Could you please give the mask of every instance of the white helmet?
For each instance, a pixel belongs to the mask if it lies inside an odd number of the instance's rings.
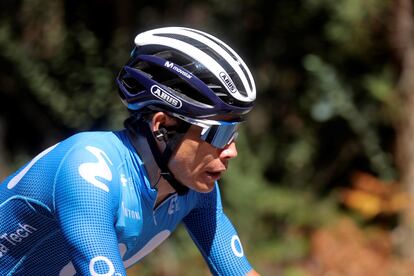
[[[245,114],[251,110],[256,96],[256,89],[252,74],[244,62],[236,52],[223,42],[211,35],[201,31],[182,27],[167,27],[147,31],[139,34],[135,38],[135,48],[128,63],[123,68],[118,76],[117,81],[123,101],[131,110],[138,110],[147,106],[154,106],[171,111],[175,113],[194,118],[204,118],[222,114],[238,116]]]

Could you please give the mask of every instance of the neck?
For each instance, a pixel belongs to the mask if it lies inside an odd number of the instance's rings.
[[[145,137],[141,135],[137,134],[137,140],[136,144],[137,146],[136,150],[138,154],[141,158],[143,162],[148,175],[151,187],[157,189],[157,197],[155,207],[159,205],[167,196],[175,192],[174,188],[162,177],[160,175],[160,170],[154,159],[147,141]]]

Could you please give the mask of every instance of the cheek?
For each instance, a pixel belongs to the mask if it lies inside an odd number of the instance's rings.
[[[203,169],[213,158],[211,152],[207,151],[202,143],[195,141],[189,140],[191,141],[185,141],[178,149],[176,153],[173,157],[170,164],[172,170],[173,168],[176,174],[186,177],[196,177]]]
[[[180,145],[176,152],[172,157],[170,163],[170,167],[175,170],[175,173],[180,174],[184,174],[182,173],[188,174],[192,172],[197,162],[196,161],[196,152],[197,148],[194,144],[187,141],[186,142]]]

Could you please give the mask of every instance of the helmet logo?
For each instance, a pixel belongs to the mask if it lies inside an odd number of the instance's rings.
[[[180,100],[174,96],[170,93],[166,91],[162,88],[157,85],[152,85],[154,86],[151,86],[150,90],[153,95],[164,102],[174,107],[175,108],[181,108],[182,104],[181,100]]]
[[[178,67],[178,66],[171,62],[167,61],[164,64],[164,66],[173,70],[187,78],[190,79],[192,78],[192,75],[184,70]]]
[[[228,74],[224,72],[220,72],[219,76],[223,81],[226,86],[227,86],[231,93],[237,93],[238,91],[235,85],[231,79],[228,75]]]

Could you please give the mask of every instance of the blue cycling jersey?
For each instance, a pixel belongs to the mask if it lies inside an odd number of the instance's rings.
[[[143,164],[130,142],[125,130],[117,132],[86,132],[75,135],[45,150],[0,184],[0,275],[126,275],[126,268],[136,263],[166,239],[182,220],[191,237],[200,250],[214,275],[244,275],[252,269],[245,256],[237,233],[222,209],[219,189],[216,182],[215,189],[209,193],[198,193],[191,190],[185,195],[172,194],[154,209],[158,190],[151,187]]]

